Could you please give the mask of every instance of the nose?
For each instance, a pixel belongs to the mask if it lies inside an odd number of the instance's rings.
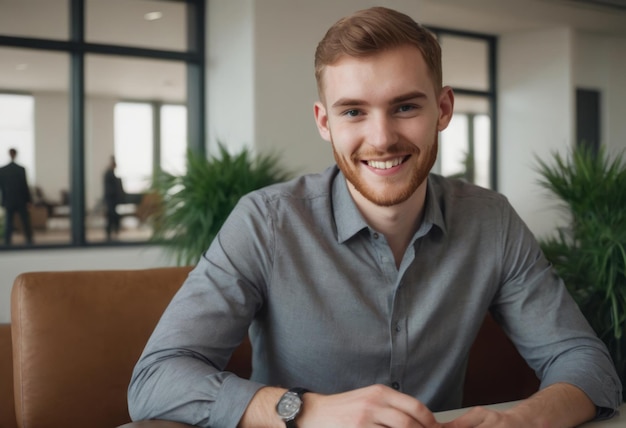
[[[386,151],[388,147],[392,146],[398,142],[398,136],[393,119],[383,114],[379,114],[370,116],[370,125],[368,131],[368,136],[367,138],[370,145],[382,152]]]

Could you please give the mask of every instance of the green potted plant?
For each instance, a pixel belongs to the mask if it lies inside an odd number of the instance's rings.
[[[157,214],[152,217],[153,233],[152,240],[163,244],[178,265],[195,264],[201,255],[207,248],[240,198],[253,190],[272,184],[287,180],[292,174],[281,167],[278,156],[274,154],[253,156],[247,148],[232,156],[223,145],[219,144],[218,155],[208,157],[193,151],[188,151],[186,172],[180,175],[175,175],[165,172],[157,173],[153,181],[153,192],[157,194],[161,207]]]
[[[626,384],[626,165],[621,154],[610,158],[602,148],[596,153],[583,145],[571,151],[566,158],[554,152],[550,162],[538,159],[538,171],[541,176],[539,184],[557,198],[569,219],[569,225],[558,230],[553,236],[540,240],[543,251],[563,280],[589,322],[608,348],[623,384]]]

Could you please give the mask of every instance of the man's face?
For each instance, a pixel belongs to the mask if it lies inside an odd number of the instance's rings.
[[[450,88],[445,88],[437,94],[421,52],[413,46],[402,46],[363,58],[343,57],[336,63],[326,67],[323,73],[323,101],[315,104],[316,123],[322,137],[331,142],[336,162],[348,180],[361,195],[374,204],[382,206],[398,205],[408,199],[425,180],[436,159],[438,131],[445,129],[452,115],[453,97]]]

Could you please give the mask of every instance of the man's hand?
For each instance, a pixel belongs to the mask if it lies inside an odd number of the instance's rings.
[[[439,428],[443,426],[435,420],[434,415],[424,404],[410,396],[383,385],[375,385],[344,393],[324,396],[323,395],[307,393],[304,397],[303,413],[298,417],[298,428],[361,428],[378,427],[401,428]]]
[[[508,410],[499,412],[491,409],[480,407],[473,408],[463,415],[456,419],[443,425],[444,428],[540,428],[546,427],[567,428],[576,426],[593,418],[595,414],[595,406],[583,391],[572,385],[563,383],[556,383],[542,390]]]
[[[329,395],[318,394],[311,392],[304,394],[302,411],[297,418],[297,427],[302,428],[365,428],[376,427],[399,428],[440,428],[444,426],[436,421],[432,412],[422,403],[414,398],[383,385],[374,385],[344,393]],[[258,391],[246,410],[240,422],[239,428],[275,427],[284,428],[284,424],[276,414],[274,408],[277,401],[284,391],[277,388],[266,387]]]

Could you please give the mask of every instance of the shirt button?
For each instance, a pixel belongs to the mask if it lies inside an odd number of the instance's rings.
[[[375,232],[374,234],[373,232],[373,237],[374,239],[378,239],[379,238],[379,234]]]
[[[400,384],[397,382],[393,382],[391,386],[392,386],[393,389],[398,390],[400,389]]]
[[[395,325],[395,330],[396,332],[400,332],[401,331],[401,327],[399,323]]]
[[[381,260],[384,264],[385,263],[389,262],[389,258],[385,256],[383,256],[382,258],[381,256]]]

